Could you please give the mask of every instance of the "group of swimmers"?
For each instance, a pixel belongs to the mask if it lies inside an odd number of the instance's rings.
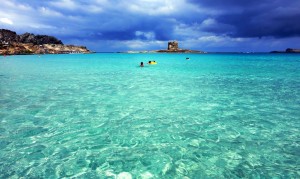
[[[158,63],[155,61],[148,61],[148,63],[149,65],[156,64]],[[140,67],[144,67],[144,63],[142,61],[140,64]]]

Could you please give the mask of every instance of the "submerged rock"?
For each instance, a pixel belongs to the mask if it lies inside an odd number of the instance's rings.
[[[132,175],[128,172],[122,172],[118,174],[116,178],[119,179],[132,179]]]

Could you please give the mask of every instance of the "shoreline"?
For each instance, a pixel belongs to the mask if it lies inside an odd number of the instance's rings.
[[[200,55],[210,55],[214,54],[219,55],[231,55],[229,54],[235,55],[233,54],[248,55],[264,54],[277,55],[300,55],[300,53],[280,53],[262,52],[214,52],[196,53],[170,53],[172,52],[164,53],[142,52],[130,53],[132,52],[91,52],[87,53],[54,53],[36,54],[25,54],[27,53],[21,54],[0,54],[0,56],[6,57],[11,56],[23,56],[36,55],[40,56],[47,55],[80,55],[99,54],[139,54],[174,54],[172,55],[180,54],[184,54],[189,55],[187,54]]]

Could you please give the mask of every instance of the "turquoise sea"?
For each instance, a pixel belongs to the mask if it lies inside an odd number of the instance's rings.
[[[0,56],[0,178],[136,178],[140,179],[161,178],[175,179],[184,178],[300,178],[300,55],[294,54],[143,54],[99,53],[94,54],[7,56]],[[157,65],[146,64],[150,60],[156,60]],[[141,61],[145,63],[145,68],[138,67]]]

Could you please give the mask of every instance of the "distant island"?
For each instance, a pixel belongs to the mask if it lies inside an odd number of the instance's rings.
[[[300,49],[296,49],[288,48],[284,51],[272,51],[269,53],[300,53]]]
[[[176,41],[170,41],[169,43],[168,41],[168,46],[167,50],[158,50],[155,52],[162,53],[205,53],[202,51],[193,50],[185,49],[180,49],[178,46],[178,42]]]
[[[168,46],[166,50],[161,50],[145,51],[129,51],[126,53],[207,53],[205,52],[196,50],[184,49],[180,49],[178,45],[178,42],[176,41],[169,41],[168,44]]]
[[[17,35],[16,32],[5,29],[0,29],[0,55],[13,55],[36,54],[58,54],[81,53],[90,53],[92,52],[85,47],[83,46],[68,45],[64,45],[61,40],[59,40],[56,38],[52,36],[44,35],[35,35],[31,33],[26,33],[21,35]]]

